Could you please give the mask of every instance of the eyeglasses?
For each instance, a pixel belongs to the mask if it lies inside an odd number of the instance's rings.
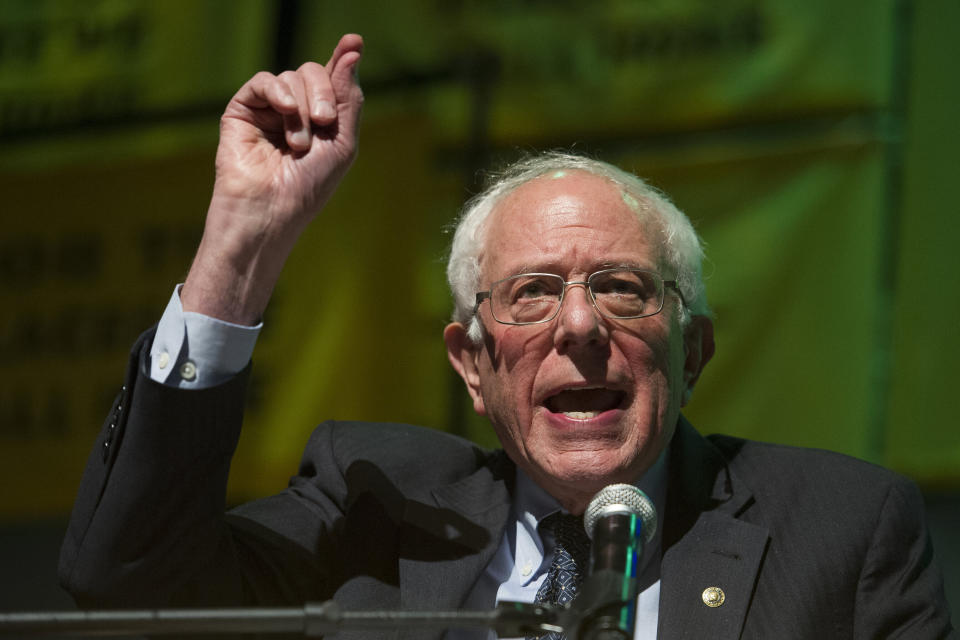
[[[489,290],[476,293],[475,315],[484,299],[489,299],[492,315],[498,323],[513,325],[523,325],[550,322],[560,310],[567,287],[574,285],[585,286],[594,305],[602,316],[613,319],[629,319],[653,316],[662,310],[666,287],[672,288],[679,294],[681,301],[685,302],[675,280],[665,281],[658,273],[637,269],[608,269],[593,273],[584,281],[566,281],[556,274],[534,273],[516,275],[494,282]]]

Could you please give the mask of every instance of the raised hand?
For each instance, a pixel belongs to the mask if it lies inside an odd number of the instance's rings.
[[[356,156],[358,126],[363,97],[355,75],[363,44],[358,35],[343,35],[325,67],[309,61],[296,70],[278,74],[258,73],[237,92],[223,114],[216,163],[216,182],[201,244],[181,295],[184,309],[243,324],[253,324],[262,314],[284,263],[302,231],[330,197]]]

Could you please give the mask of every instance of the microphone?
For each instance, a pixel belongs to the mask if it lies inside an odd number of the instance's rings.
[[[589,504],[584,515],[585,530],[592,541],[592,552],[588,591],[592,592],[588,597],[595,605],[593,614],[583,620],[578,638],[586,640],[632,639],[634,630],[639,558],[643,555],[644,545],[653,539],[657,525],[657,514],[652,502],[640,489],[628,484],[615,484],[606,487],[596,494]]]

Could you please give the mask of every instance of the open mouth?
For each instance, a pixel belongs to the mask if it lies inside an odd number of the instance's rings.
[[[547,398],[543,405],[552,413],[560,413],[572,419],[581,420],[593,418],[607,411],[619,408],[627,395],[623,392],[602,387],[588,387],[561,391]]]

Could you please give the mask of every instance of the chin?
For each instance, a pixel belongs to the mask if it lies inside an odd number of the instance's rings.
[[[565,453],[557,459],[552,460],[549,468],[546,472],[553,480],[578,492],[593,494],[609,484],[624,483],[634,483],[642,473],[634,470],[628,462],[613,454],[593,451]]]

